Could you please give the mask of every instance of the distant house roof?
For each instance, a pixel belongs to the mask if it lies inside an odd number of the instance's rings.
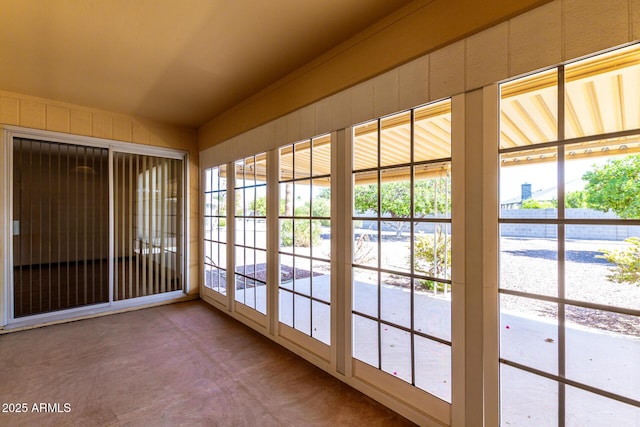
[[[539,201],[549,201],[558,199],[557,192],[557,187],[550,187],[545,189],[533,190],[531,193],[531,199]],[[579,178],[567,182],[565,185],[565,193],[581,190],[584,188],[584,181]],[[510,205],[519,204],[523,201],[521,195],[520,196],[501,201],[500,205]]]

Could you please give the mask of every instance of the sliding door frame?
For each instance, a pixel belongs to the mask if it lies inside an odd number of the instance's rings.
[[[188,241],[189,219],[189,164],[188,153],[184,151],[105,139],[11,126],[1,126],[0,147],[0,176],[2,184],[0,186],[0,332],[4,329],[15,329],[60,321],[68,319],[89,316],[137,307],[189,299],[189,281],[188,261],[190,257]],[[16,318],[14,314],[13,278],[13,142],[14,138],[34,139],[49,142],[108,149],[108,192],[109,204],[108,217],[109,227],[108,270],[109,298],[108,302],[66,309]],[[179,264],[183,279],[183,289],[169,292],[118,301],[114,301],[114,256],[115,252],[114,239],[114,183],[113,160],[115,152],[183,160],[183,186],[182,220],[179,224],[183,254]]]

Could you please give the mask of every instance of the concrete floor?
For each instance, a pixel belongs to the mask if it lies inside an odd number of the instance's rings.
[[[193,301],[14,333],[0,336],[0,404],[0,426],[59,425],[106,426],[123,425],[280,426],[361,426],[409,426],[410,422],[201,301]]]

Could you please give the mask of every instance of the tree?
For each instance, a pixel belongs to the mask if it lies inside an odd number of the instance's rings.
[[[621,218],[640,218],[640,155],[632,155],[619,159],[610,159],[604,165],[595,166],[593,170],[585,173],[582,178],[587,182],[584,190],[587,207],[606,212],[610,210],[614,212]]]
[[[572,208],[587,208],[585,197],[585,193],[580,190],[569,192],[565,195],[565,208],[569,209]],[[558,200],[554,199],[547,201],[541,201],[533,199],[527,199],[522,202],[521,209],[535,209],[558,208]]]
[[[424,179],[414,181],[413,194],[415,217],[423,217],[436,212],[442,214],[450,211],[451,204],[450,191],[450,184],[448,179]],[[411,214],[411,189],[409,181],[393,181],[380,184],[380,216],[396,219],[409,218]],[[361,214],[372,212],[378,213],[378,187],[375,183],[365,185],[356,185],[354,191],[354,209]],[[395,227],[397,235],[401,233],[405,223],[400,221],[387,221],[390,226]]]
[[[266,216],[266,197],[260,197],[250,202],[250,208],[254,213],[254,215],[259,216]]]
[[[331,193],[329,188],[323,188],[319,193],[317,197],[312,200],[312,210],[311,214],[315,217],[322,217],[331,218]],[[330,226],[330,220],[322,220],[321,222],[323,226]]]
[[[568,192],[565,197],[565,208],[587,208],[586,197],[584,191],[576,190],[577,191]]]
[[[329,226],[331,220],[322,220],[314,219],[310,221],[303,217],[331,217],[331,194],[329,188],[322,189],[314,199],[305,201],[303,205],[294,208],[293,193],[293,184],[287,183],[285,187],[285,198],[280,200],[280,211],[281,215],[302,217],[300,219],[286,220],[281,222],[280,230],[281,244],[285,246],[308,247],[319,244],[321,239],[322,225]]]

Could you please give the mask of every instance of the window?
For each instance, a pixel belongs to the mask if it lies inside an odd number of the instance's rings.
[[[500,184],[500,306],[501,418],[503,426],[527,423],[535,425],[635,425],[640,419],[640,370],[638,366],[640,319],[640,287],[636,285],[640,272],[638,266],[640,226],[640,145],[640,49],[636,46],[581,61],[501,85]]]
[[[204,286],[222,295],[226,295],[227,289],[226,259],[227,237],[226,233],[227,177],[227,165],[223,165],[205,170],[204,195],[204,275]]]
[[[263,153],[236,161],[234,165],[235,171],[235,240],[234,244],[235,252],[235,301],[251,308],[266,315],[267,288],[266,283],[267,277],[266,222],[267,212],[266,208],[267,186],[266,178],[267,164],[266,154]]]
[[[280,148],[279,152],[280,162],[280,247],[279,318],[281,322],[330,346],[331,256],[330,216],[331,212],[331,137],[327,135]]]
[[[353,230],[352,281],[353,357],[451,403],[451,104],[448,100],[358,125],[353,129]]]

